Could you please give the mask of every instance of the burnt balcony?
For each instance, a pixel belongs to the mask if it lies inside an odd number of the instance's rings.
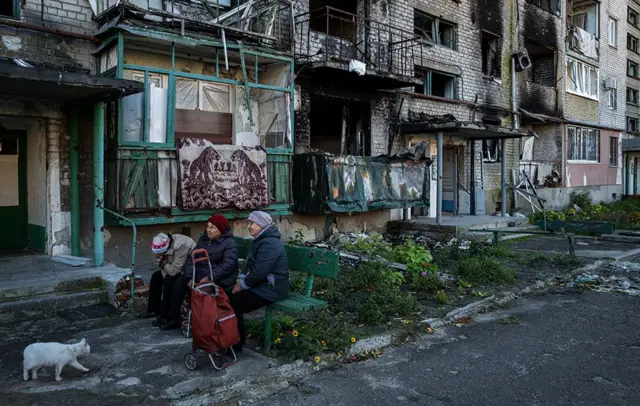
[[[414,77],[414,64],[422,59],[424,46],[430,45],[421,37],[410,31],[331,7],[324,7],[295,16],[295,37],[294,54],[296,63],[303,66],[304,71],[319,74],[324,73],[334,83],[344,83],[372,89],[392,89],[422,84],[422,79]]]

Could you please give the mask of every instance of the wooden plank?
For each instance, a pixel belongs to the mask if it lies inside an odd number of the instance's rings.
[[[287,253],[289,266],[290,271],[300,272],[333,279],[337,278],[339,267],[339,259],[340,257],[338,252],[317,248],[285,244],[284,246]],[[250,250],[252,240],[238,237],[234,237],[238,247],[238,254],[239,258],[246,258]]]
[[[206,139],[215,144],[232,144],[232,124],[233,115],[228,113],[211,112],[181,109],[175,109],[175,137],[182,138],[201,138]]]
[[[144,170],[146,160],[140,159],[135,161],[135,165],[130,173],[127,171],[124,173],[128,180],[125,180],[125,191],[122,197],[122,209],[125,209],[134,191],[138,189],[140,179]],[[137,198],[135,204],[138,204]]]

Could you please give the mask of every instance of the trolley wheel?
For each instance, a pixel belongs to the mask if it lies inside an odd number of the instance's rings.
[[[184,358],[184,363],[185,367],[189,370],[195,370],[198,366],[198,362],[196,353],[187,353]]]

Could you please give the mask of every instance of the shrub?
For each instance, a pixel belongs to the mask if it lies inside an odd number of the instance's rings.
[[[570,199],[569,204],[571,209],[575,205],[579,207],[584,210],[590,209],[593,205],[593,201],[589,190],[575,190],[570,193]]]
[[[418,278],[414,279],[411,284],[412,288],[417,292],[422,293],[433,293],[443,289],[445,287],[441,280],[435,275],[426,273],[426,272]]]
[[[447,295],[444,291],[441,290],[436,293],[435,298],[436,303],[443,305],[449,303],[449,299]]]
[[[491,284],[491,283],[504,284],[513,283],[516,279],[515,273],[505,267],[503,263],[491,257],[483,256],[476,256],[462,259],[458,263],[455,269],[455,273],[460,277],[472,283]]]
[[[407,265],[407,271],[409,278],[411,281],[420,279],[422,273],[425,272],[432,274],[437,273],[437,268],[433,263],[432,265],[433,258],[430,252],[424,247],[417,244],[412,240],[408,240],[407,242],[396,248],[395,255],[395,261],[402,263]]]

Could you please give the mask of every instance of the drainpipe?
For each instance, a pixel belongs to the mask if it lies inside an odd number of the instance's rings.
[[[104,212],[102,209],[104,202],[104,115],[105,107],[104,102],[97,102],[94,106],[94,124],[93,133],[94,153],[93,160],[94,182],[94,263],[97,267],[104,265],[104,240],[103,236],[104,224]]]
[[[436,208],[436,224],[441,226],[442,220],[442,167],[443,159],[442,155],[443,149],[443,133],[439,132],[437,135],[437,185]]]
[[[501,142],[501,217],[507,217],[507,202],[506,179],[507,154],[506,153],[506,139],[502,139]],[[511,59],[511,105],[512,111],[513,131],[519,131],[519,120],[517,110],[516,90],[517,84],[517,79],[515,65],[515,58],[512,54]]]
[[[70,128],[70,186],[71,208],[71,247],[72,255],[76,256],[80,256],[80,204],[79,181],[79,114],[78,107],[71,107],[69,124]]]

